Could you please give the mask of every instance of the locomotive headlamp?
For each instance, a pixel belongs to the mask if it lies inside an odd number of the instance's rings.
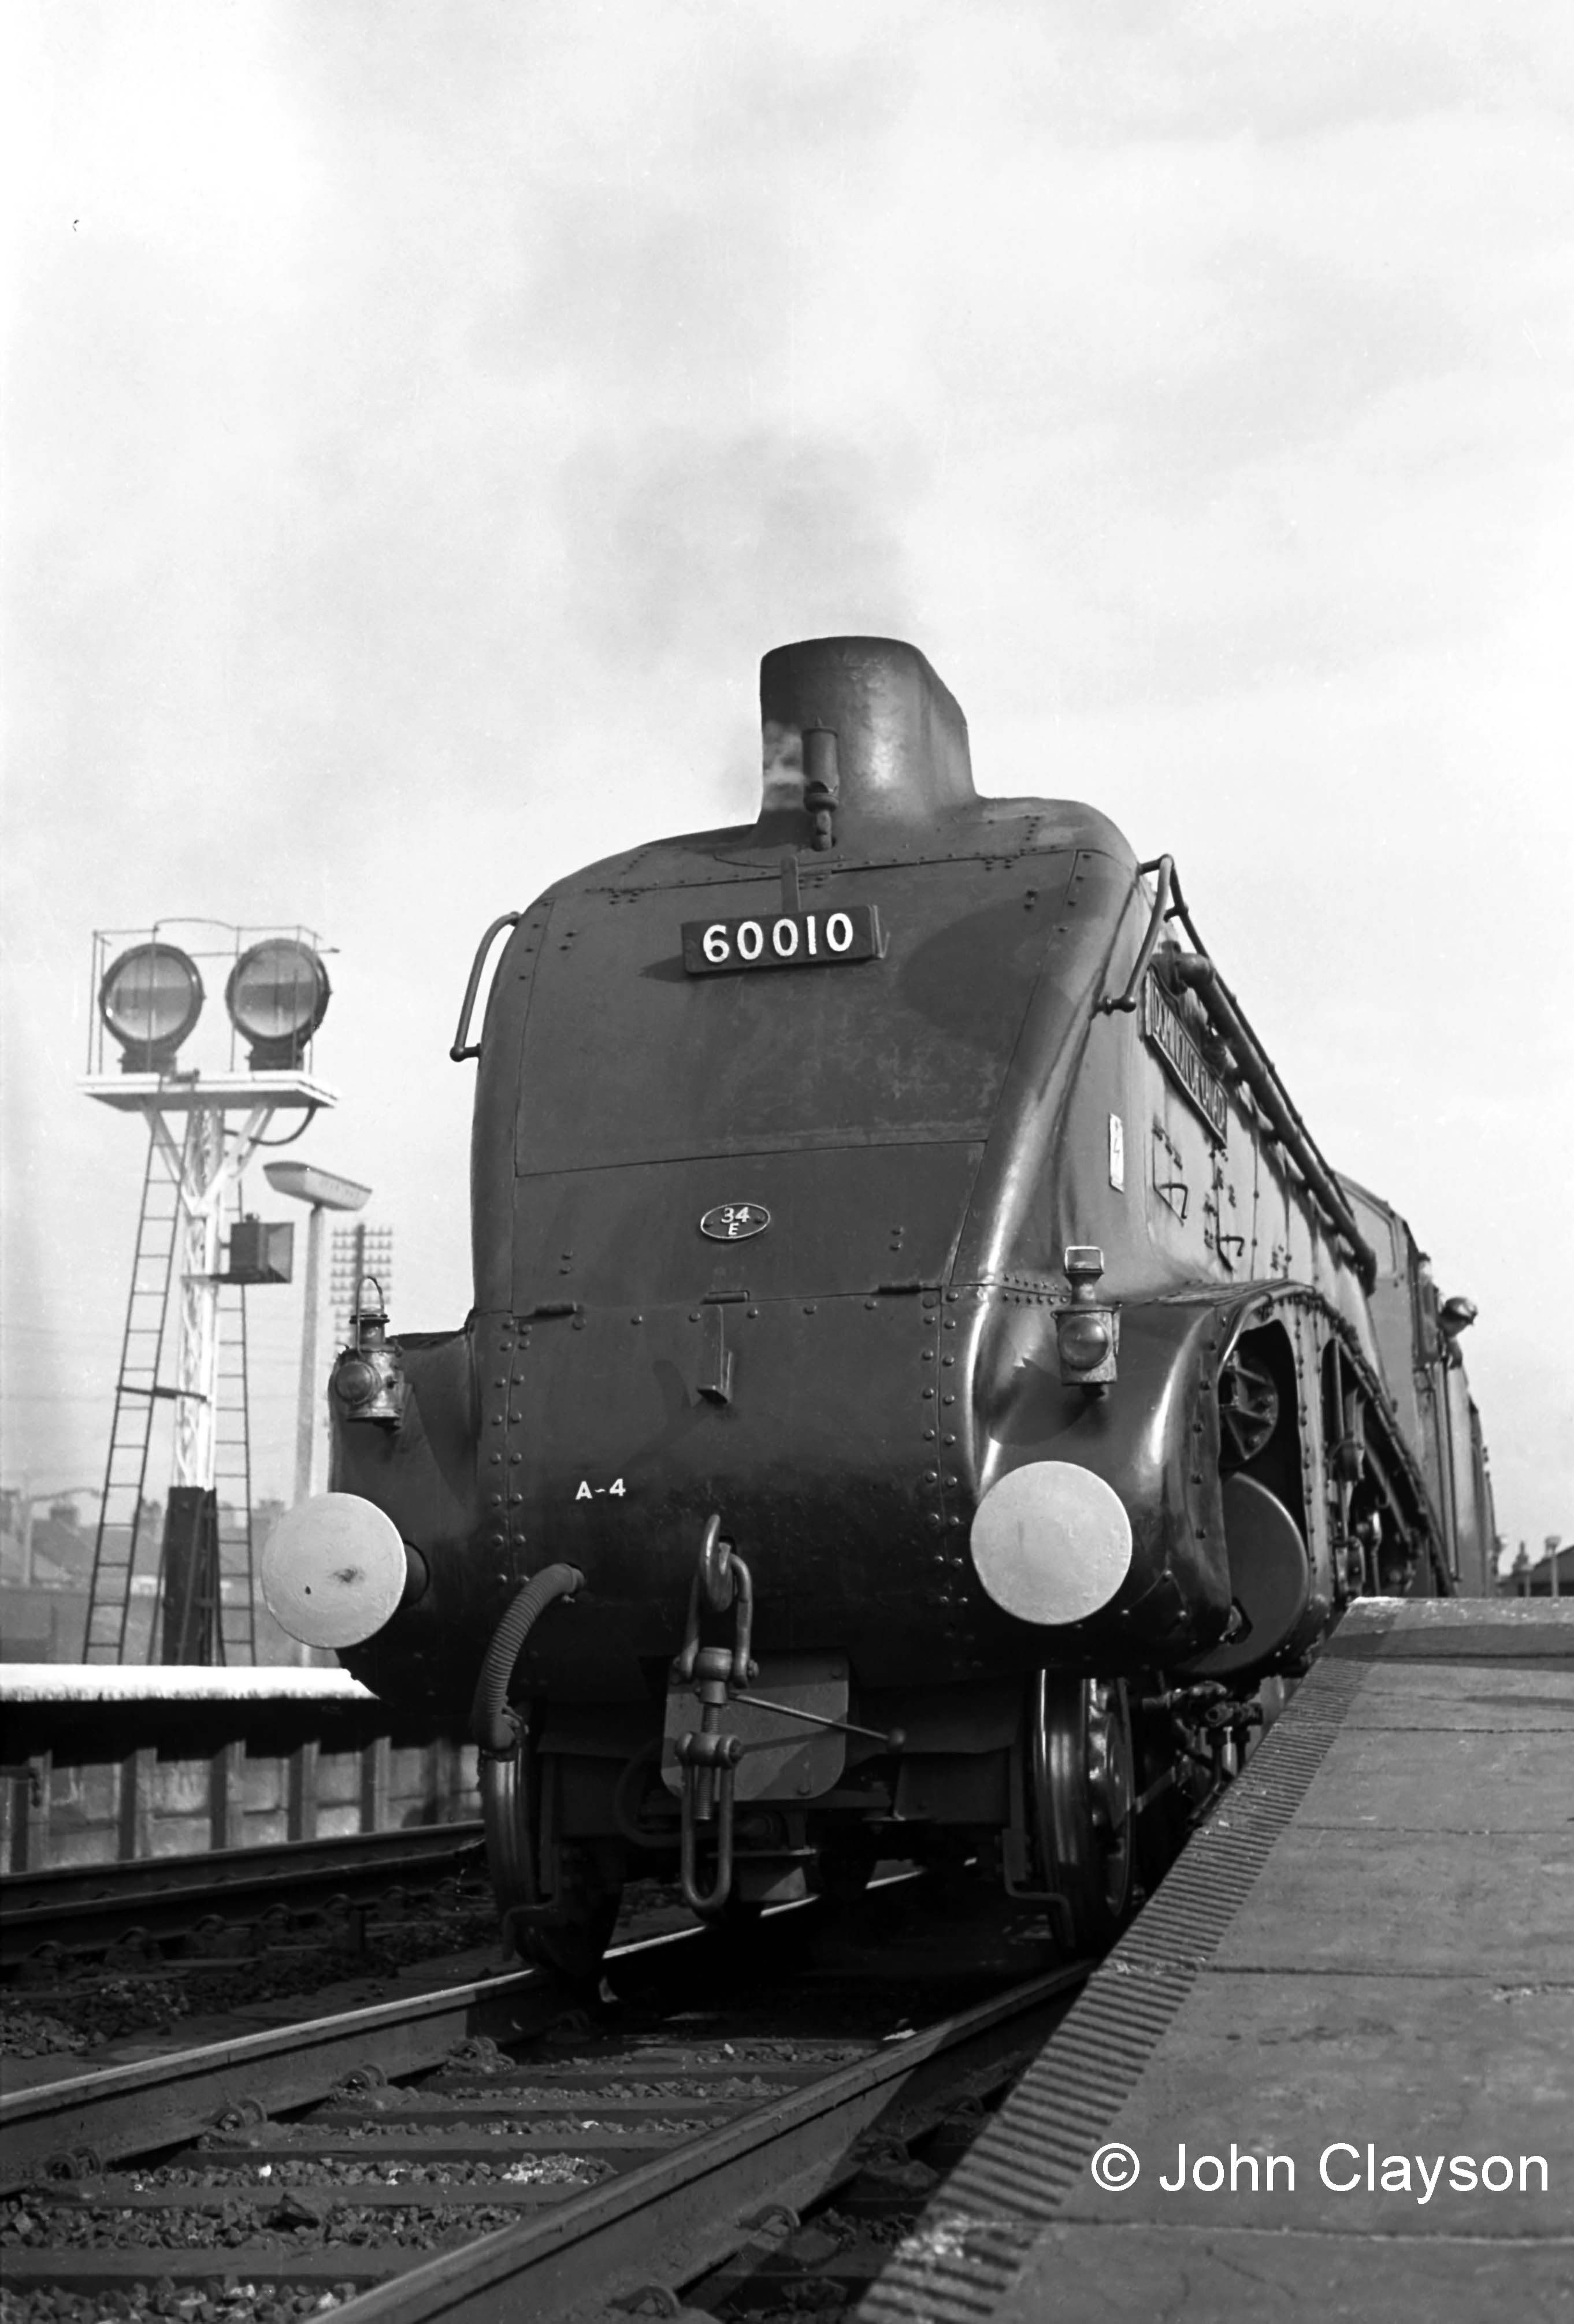
[[[335,1394],[342,1403],[353,1410],[368,1406],[377,1395],[380,1383],[377,1372],[371,1362],[362,1356],[351,1354],[341,1359],[335,1368],[332,1383]]]
[[[1059,1321],[1058,1345],[1063,1369],[1085,1377],[1103,1364],[1111,1349],[1111,1332],[1103,1314],[1073,1308],[1067,1310]]]
[[[173,1066],[178,1050],[196,1025],[205,997],[196,964],[178,947],[154,941],[133,947],[115,960],[104,977],[98,996],[102,1019],[123,1050],[122,1071],[168,1073]]]
[[[226,985],[226,1001],[233,1023],[250,1045],[250,1064],[254,1071],[299,1067],[304,1049],[323,1019],[330,996],[330,985],[321,959],[312,947],[295,938],[269,938],[253,946],[238,959]]]
[[[1057,1346],[1063,1385],[1080,1385],[1100,1395],[1118,1376],[1116,1359],[1119,1340],[1118,1311],[1111,1305],[1098,1301],[1096,1287],[1104,1271],[1103,1253],[1097,1246],[1069,1246],[1064,1252],[1064,1267],[1071,1286],[1071,1304],[1056,1314]]]
[[[398,1345],[389,1341],[386,1331],[387,1318],[379,1291],[376,1305],[364,1303],[358,1291],[354,1344],[341,1352],[329,1377],[332,1394],[344,1419],[397,1428],[403,1416],[408,1387]],[[375,1279],[368,1276],[364,1282],[375,1286]]]

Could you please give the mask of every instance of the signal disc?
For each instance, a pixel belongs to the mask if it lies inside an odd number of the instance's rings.
[[[103,1021],[123,1048],[131,1051],[147,1049],[171,1055],[195,1027],[206,996],[196,964],[176,946],[154,941],[138,945],[119,955],[106,973],[99,991],[99,1008]]]

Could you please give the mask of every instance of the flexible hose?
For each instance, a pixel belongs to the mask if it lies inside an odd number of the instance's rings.
[[[511,1754],[519,1743],[519,1726],[507,1707],[508,1688],[517,1660],[538,1618],[555,1599],[571,1596],[584,1585],[584,1573],[572,1565],[560,1563],[548,1566],[521,1587],[502,1615],[483,1663],[474,1701],[471,1721],[472,1737],[483,1751],[501,1756]]]

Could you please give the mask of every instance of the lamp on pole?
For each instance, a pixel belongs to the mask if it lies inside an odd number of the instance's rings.
[[[309,1205],[300,1370],[298,1399],[294,1506],[298,1506],[312,1495],[318,1391],[318,1328],[319,1320],[322,1227],[324,1212],[354,1212],[364,1207],[372,1188],[299,1161],[276,1161],[264,1164],[265,1176],[276,1191]]]

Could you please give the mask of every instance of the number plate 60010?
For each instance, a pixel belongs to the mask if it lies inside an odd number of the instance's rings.
[[[689,922],[682,925],[684,967],[692,975],[707,975],[747,970],[798,967],[863,961],[879,956],[881,946],[878,911],[874,906],[850,905],[832,909]]]

